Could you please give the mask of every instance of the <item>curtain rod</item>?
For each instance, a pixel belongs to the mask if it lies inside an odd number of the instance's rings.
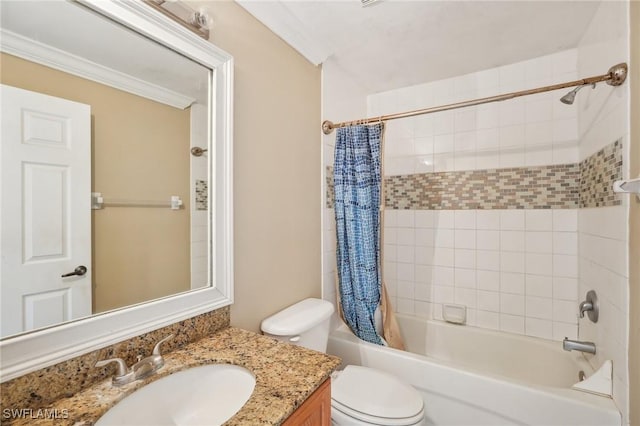
[[[563,83],[499,95],[471,100],[450,104],[405,112],[379,116],[357,120],[336,123],[326,120],[322,123],[322,127],[323,133],[327,135],[337,128],[353,125],[370,124],[385,121],[444,111],[512,99],[518,97],[546,92],[576,86],[590,85],[605,81],[612,86],[618,86],[624,83],[627,76],[628,68],[627,63],[621,63],[611,67],[606,74]]]

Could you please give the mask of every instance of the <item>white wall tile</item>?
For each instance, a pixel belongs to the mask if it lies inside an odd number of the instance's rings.
[[[436,212],[435,211],[434,223],[434,227],[440,229],[455,229],[455,211],[451,210],[441,210]]]
[[[413,245],[409,246],[405,245],[396,245],[396,261],[400,263],[408,263],[413,264],[415,257],[415,248]]]
[[[477,271],[475,269],[471,269],[455,268],[454,275],[454,283],[456,287],[470,288],[474,289],[477,287],[476,282]]]
[[[525,321],[525,334],[530,336],[542,338],[547,339],[552,339],[553,335],[553,325],[552,321],[544,319],[533,318],[527,317]]]
[[[521,295],[525,293],[525,275],[521,273],[505,272],[500,273],[500,288],[501,294],[517,294]]]
[[[434,218],[435,212],[432,210],[415,210],[414,213],[414,223],[416,228],[433,228],[434,224]]]
[[[529,147],[539,147],[547,152],[552,150],[551,144],[553,140],[553,123],[549,121],[543,121],[545,122],[531,123],[527,123],[525,126],[525,145]]]
[[[570,339],[574,340],[578,339],[578,327],[574,324],[570,324],[559,322],[554,321],[553,324],[553,337],[552,335],[553,340],[561,341],[566,337]]]
[[[432,284],[433,271],[433,267],[426,265],[415,265],[414,270],[414,277],[416,284],[423,284],[428,285]]]
[[[477,269],[481,270],[494,271],[500,271],[500,251],[482,250],[477,250],[476,255]]]
[[[455,291],[454,287],[450,287],[438,286],[437,285],[433,287],[434,295],[434,302],[442,304],[443,303],[455,303]]]
[[[525,231],[500,231],[500,246],[501,250],[506,251],[514,251],[525,252]]]
[[[434,265],[435,257],[435,248],[430,246],[415,246],[415,263],[421,265]]]
[[[472,249],[455,249],[455,264],[456,268],[476,268],[476,251]]]
[[[553,277],[553,298],[556,299],[572,301],[577,301],[578,293],[578,280],[574,278]]]
[[[553,211],[553,231],[576,232],[577,230],[577,210],[573,209],[557,209]]]
[[[550,323],[553,316],[553,304],[552,299],[534,296],[526,296],[525,302],[526,316],[529,317],[543,319],[547,319]],[[549,339],[551,336],[551,326],[549,323]]]
[[[501,251],[501,271],[521,273],[525,273],[525,254],[522,252],[509,252]]]
[[[520,316],[512,315],[504,313],[500,313],[500,330],[502,331],[519,334],[524,334],[525,330],[524,317]]]
[[[549,276],[536,275],[530,274],[525,275],[525,291],[527,296],[535,296],[539,297],[552,298],[556,297],[554,291],[553,282],[553,278]]]
[[[485,129],[481,128],[476,132],[476,147],[477,151],[485,151],[490,150],[494,151],[499,149],[500,143],[499,132],[498,128],[493,127]]]
[[[399,281],[414,281],[415,277],[415,272],[414,265],[409,263],[397,263],[396,268],[397,273],[396,278]]]
[[[553,320],[555,321],[573,324],[577,324],[577,304],[571,301],[553,300]]]
[[[398,281],[397,285],[396,296],[400,298],[413,299],[415,298],[415,290],[414,292],[415,285],[413,282],[407,281]]]
[[[414,228],[397,228],[397,235],[396,244],[401,245],[415,245],[415,235]]]
[[[525,227],[527,231],[551,231],[553,228],[553,213],[551,209],[547,210],[527,210],[525,213]]]
[[[415,246],[434,246],[434,236],[435,234],[433,229],[421,228],[416,228],[414,232],[414,236]]]
[[[553,275],[559,277],[574,278],[578,278],[578,261],[577,256],[565,255],[553,255]]]
[[[432,289],[431,285],[424,285],[416,284],[414,288],[414,296],[416,301],[425,301],[429,302],[432,301]]]
[[[557,232],[553,234],[553,253],[558,254],[573,255],[577,255],[578,246],[577,233],[573,232]]]
[[[434,137],[433,149],[433,153],[436,154],[453,153],[455,149],[454,141],[454,137],[452,133],[446,134],[439,134]]]
[[[500,273],[497,271],[493,271],[477,270],[477,283],[478,289],[498,292],[500,289]]]
[[[536,231],[532,232],[526,232],[525,240],[525,251],[529,253],[540,253],[549,254],[553,252],[554,243],[555,235],[550,232],[539,232]],[[577,247],[577,239],[575,242],[576,249]]]
[[[501,293],[500,298],[500,312],[505,314],[523,316],[525,311],[524,296],[520,295],[512,294]]]
[[[526,253],[525,267],[525,271],[529,274],[537,274],[551,276],[553,273],[553,258],[551,254],[535,253]]]
[[[525,215],[524,210],[500,210],[500,228],[503,230],[525,230]]]
[[[494,312],[500,312],[500,294],[497,292],[481,290],[477,292],[477,308],[480,310]]]
[[[455,231],[452,229],[444,229],[440,228],[435,230],[434,237],[434,246],[441,248],[455,248]]]
[[[453,232],[455,232],[455,248],[468,249],[476,249],[476,231],[468,229],[457,229]]]
[[[477,249],[482,250],[500,250],[500,231],[494,230],[477,230],[476,233],[476,245]]]
[[[499,138],[500,148],[506,148],[515,147],[522,148],[525,144],[525,126],[522,124],[518,124],[516,125],[511,125],[503,127],[500,127],[499,134]],[[502,150],[500,154],[503,154]]]
[[[433,114],[433,131],[434,135],[452,134],[454,131],[454,117],[453,112],[441,112]]]
[[[499,314],[495,312],[490,312],[478,310],[476,316],[476,323],[477,327],[488,329],[498,330],[500,326],[499,318]]]
[[[454,225],[456,229],[476,230],[476,210],[455,210],[454,213]]]
[[[528,99],[525,104],[526,112],[526,122],[528,123],[547,122],[553,120],[553,100],[547,96],[542,98]]]
[[[448,267],[435,266],[433,269],[433,284],[439,286],[454,286],[455,277],[454,268],[452,267]]]

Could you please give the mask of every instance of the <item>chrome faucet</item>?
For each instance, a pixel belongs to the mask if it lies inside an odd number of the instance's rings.
[[[171,334],[156,343],[150,356],[143,358],[139,357],[137,362],[128,368],[124,360],[120,358],[115,358],[103,360],[96,362],[95,367],[101,367],[109,364],[113,362],[117,363],[117,372],[112,381],[113,386],[122,386],[130,383],[134,381],[143,379],[151,375],[161,368],[164,364],[164,360],[161,354],[160,349],[161,344],[175,336]]]
[[[589,318],[592,322],[597,323],[599,315],[599,308],[597,296],[594,290],[589,290],[591,291],[587,292],[586,299],[579,304],[579,314],[580,318],[584,318],[585,312],[587,312]]]
[[[596,345],[592,342],[586,342],[571,340],[565,337],[563,341],[563,349],[566,351],[570,351],[574,350],[587,353],[594,354],[596,353]]]

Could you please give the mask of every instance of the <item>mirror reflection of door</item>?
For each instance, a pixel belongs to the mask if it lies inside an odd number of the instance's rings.
[[[211,112],[210,106],[211,69],[87,9],[77,2],[0,2],[0,40],[1,84],[90,106],[90,149],[86,182],[90,191],[83,201],[87,203],[90,224],[85,263],[70,264],[62,273],[69,273],[82,264],[88,268],[85,281],[76,276],[65,278],[65,283],[75,286],[81,282],[89,283],[89,309],[82,317],[88,316],[167,297],[209,285],[209,218],[207,185],[211,166],[208,151],[198,158],[189,154],[192,147],[209,148]],[[24,331],[80,318],[71,312],[70,294],[51,293],[57,304],[67,303],[67,316],[56,313],[59,321],[31,321],[34,326],[0,333],[0,339]],[[16,206],[2,202],[0,216],[15,214]],[[91,192],[100,193],[105,203],[92,209]],[[0,251],[0,257],[19,255],[20,251],[11,247]],[[34,298],[43,315],[53,305]],[[169,201],[175,197],[181,201],[181,206],[173,210]],[[65,214],[75,215],[77,206],[69,204]],[[1,300],[0,310],[7,312],[14,308],[5,308],[5,300]],[[25,276],[16,286],[27,286]],[[6,299],[3,281],[1,299]],[[3,171],[0,180],[8,180]]]
[[[90,208],[91,156],[90,106],[9,86],[0,86],[2,142],[2,221],[0,285],[2,289],[1,335],[5,336],[47,326],[90,315],[92,310],[91,273],[82,273],[82,267],[73,275],[65,276],[80,266],[91,265],[91,221]]]

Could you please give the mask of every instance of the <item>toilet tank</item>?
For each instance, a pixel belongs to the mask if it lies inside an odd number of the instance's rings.
[[[264,334],[275,338],[279,340],[298,345],[321,352],[325,352],[328,339],[330,323],[330,317],[334,311],[334,307],[330,302],[319,299],[312,298],[308,298],[288,307],[281,311],[263,320],[261,324],[261,329]]]

